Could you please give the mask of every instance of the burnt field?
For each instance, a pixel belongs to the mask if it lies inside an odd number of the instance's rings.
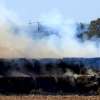
[[[55,59],[51,58],[37,59],[28,59],[24,58],[14,59],[4,59],[0,58],[0,75],[3,76],[20,76],[22,75],[23,77],[23,74],[28,75],[34,77],[34,76],[47,75],[51,75],[58,76],[62,75],[68,71],[69,70],[74,74],[87,74],[87,71],[87,70],[91,69],[95,73],[100,72],[100,58],[69,58]],[[92,73],[88,73],[89,74],[94,74]]]
[[[100,62],[100,58],[72,58],[54,59],[49,58],[41,59],[30,59],[21,58],[17,59],[0,59],[0,93],[7,94],[13,93],[16,94],[56,94],[54,95],[59,94],[63,95],[66,94],[70,94],[89,95],[96,95],[100,94],[100,66],[99,68]]]

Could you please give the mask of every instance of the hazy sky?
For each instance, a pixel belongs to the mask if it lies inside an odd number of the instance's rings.
[[[99,16],[100,18],[100,0],[3,0],[5,4],[6,8],[12,10],[17,13],[22,21],[22,22],[27,23],[28,23],[29,20],[35,21],[39,21],[39,19],[42,13],[45,12],[47,13],[53,11],[51,10],[56,9],[60,12],[64,19],[71,19],[75,21],[75,22],[79,22],[88,23],[92,20],[97,19]]]

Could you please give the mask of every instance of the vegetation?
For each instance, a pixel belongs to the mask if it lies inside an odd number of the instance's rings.
[[[86,76],[81,76],[77,78],[77,80],[78,84],[83,84],[88,83],[88,77]]]
[[[46,92],[42,89],[41,88],[36,90],[34,89],[33,88],[30,92],[30,94],[43,94],[43,95],[48,93]]]
[[[90,39],[94,36],[97,36],[95,37],[100,38],[100,18],[99,18],[96,20],[91,21],[87,30],[88,31],[84,31],[77,36],[81,39],[84,38],[85,33],[88,37],[88,39]],[[78,30],[81,29],[82,31],[85,27],[83,23],[80,23],[80,26]]]
[[[4,96],[4,94],[0,94],[0,96]]]
[[[89,38],[90,38],[95,35],[98,37],[100,37],[100,18],[96,19],[98,20],[91,21],[91,22],[88,28],[88,34]]]

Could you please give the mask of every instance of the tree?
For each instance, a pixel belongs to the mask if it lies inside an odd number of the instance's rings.
[[[96,20],[91,21],[89,26],[88,29],[88,33],[87,34],[89,37],[90,38],[95,35],[98,37],[100,37],[100,18],[99,18]]]
[[[83,23],[80,23],[80,28],[83,29],[85,28]]]

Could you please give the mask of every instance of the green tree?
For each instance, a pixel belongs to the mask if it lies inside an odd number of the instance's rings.
[[[96,20],[91,21],[89,26],[88,29],[88,33],[87,34],[89,37],[90,38],[95,35],[98,37],[100,37],[100,18],[99,18]]]

